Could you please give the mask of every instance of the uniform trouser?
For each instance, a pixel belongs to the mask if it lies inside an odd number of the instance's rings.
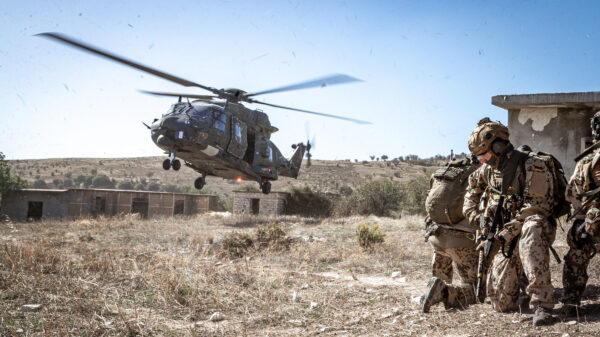
[[[493,308],[497,311],[505,312],[518,309],[519,288],[519,280],[523,271],[528,280],[526,292],[530,297],[530,308],[540,306],[551,309],[554,305],[554,289],[552,285],[549,265],[550,257],[549,249],[554,240],[556,227],[550,224],[544,216],[534,215],[526,218],[522,227],[520,240],[511,255],[508,259],[499,251],[494,257],[487,278],[487,294],[491,300]],[[505,246],[505,253],[509,248],[509,242]]]
[[[588,279],[587,269],[590,261],[596,252],[594,244],[600,242],[600,237],[594,237],[578,246],[573,239],[573,228],[568,233],[567,242],[570,248],[564,259],[562,280],[564,292],[563,296],[561,300],[563,303],[579,305],[582,294],[585,289]]]
[[[446,283],[448,292],[444,302],[445,308],[461,307],[465,307],[476,302],[474,287],[476,285],[477,271],[478,254],[474,247],[458,247],[456,248],[447,248],[435,250],[433,256],[432,271],[432,275],[441,279]],[[456,285],[452,285],[453,273],[453,262],[462,283]]]

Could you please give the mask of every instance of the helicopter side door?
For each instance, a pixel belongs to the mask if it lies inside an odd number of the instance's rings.
[[[230,129],[231,131],[229,144],[227,150],[229,153],[238,158],[243,158],[245,153],[248,146],[247,133],[247,127],[245,123],[233,115],[231,118],[231,125]]]
[[[212,127],[210,128],[210,132],[214,141],[215,145],[219,148],[224,151],[226,149],[229,142],[230,129],[228,121],[228,116],[225,112],[218,109],[212,109],[213,116]]]

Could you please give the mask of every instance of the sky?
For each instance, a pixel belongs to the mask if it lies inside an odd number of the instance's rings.
[[[174,99],[143,94],[137,90],[170,91],[208,94],[199,88],[187,88],[75,49],[33,35],[44,32],[60,32],[125,57],[204,85],[220,88],[233,87],[249,91],[258,91],[339,72],[358,78],[363,82],[259,96],[266,102],[370,121],[371,126],[261,106],[247,106],[265,110],[272,124],[280,129],[271,137],[285,156],[292,156],[291,144],[315,137],[314,158],[364,160],[371,155],[393,157],[416,154],[422,157],[468,151],[467,139],[479,119],[486,117],[506,123],[507,111],[490,104],[493,95],[593,91],[600,91],[600,26],[597,20],[600,2],[588,1],[295,1],[121,1],[1,1],[0,12],[0,151],[9,159],[161,156],[163,152],[152,143],[149,132],[143,125],[166,112]]]

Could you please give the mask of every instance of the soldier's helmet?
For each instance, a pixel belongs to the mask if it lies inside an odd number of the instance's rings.
[[[494,167],[498,167],[501,159],[506,153],[507,149],[511,148],[509,140],[509,133],[508,128],[499,122],[493,122],[487,117],[478,122],[477,126],[470,136],[468,143],[469,150],[476,156],[480,156],[488,152],[491,152],[493,158],[488,163]]]
[[[591,120],[591,123],[592,135],[595,141],[596,141],[600,140],[600,111],[597,111],[594,115]]]

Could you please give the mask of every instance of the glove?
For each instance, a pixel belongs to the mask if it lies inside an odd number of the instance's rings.
[[[505,224],[503,230],[498,233],[498,237],[504,242],[502,243],[506,242],[510,243],[516,237],[520,234],[522,226],[522,222],[515,220],[513,220]]]

